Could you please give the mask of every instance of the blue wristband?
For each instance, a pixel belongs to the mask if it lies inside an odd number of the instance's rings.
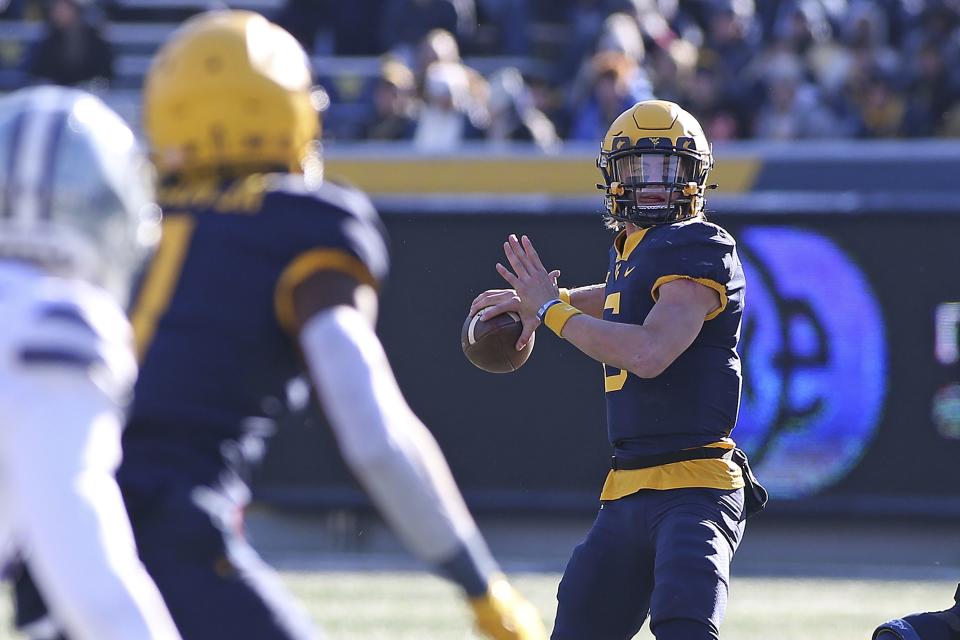
[[[564,302],[561,300],[556,298],[547,301],[540,307],[536,315],[537,315],[538,320],[542,323],[546,314],[550,307],[556,304],[561,304]]]

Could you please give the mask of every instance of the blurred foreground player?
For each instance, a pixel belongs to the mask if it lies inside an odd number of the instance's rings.
[[[132,333],[122,308],[132,275],[145,256],[151,227],[148,214],[154,212],[153,232],[158,231],[148,165],[125,123],[96,97],[80,91],[51,87],[24,89],[0,99],[0,398],[0,557],[4,565],[17,558],[28,566],[51,611],[26,630],[31,637],[44,637],[53,627],[65,629],[71,638],[95,640],[175,639],[179,637],[158,592],[138,558],[123,502],[113,476],[119,461],[123,415],[137,372]],[[9,572],[16,575],[19,562]]]
[[[365,195],[321,180],[316,144],[320,118],[311,97],[311,75],[306,54],[290,34],[255,13],[226,11],[202,14],[185,23],[158,52],[145,81],[145,127],[161,179],[158,199],[164,210],[163,240],[138,292],[131,315],[142,369],[124,439],[124,462],[118,474],[143,561],[159,587],[183,636],[191,640],[219,638],[262,640],[313,637],[309,621],[242,536],[242,512],[250,497],[245,479],[274,424],[266,398],[284,398],[286,383],[307,365],[345,459],[390,524],[411,549],[464,589],[481,630],[493,638],[539,639],[545,636],[538,612],[513,590],[497,568],[464,504],[435,441],[403,399],[373,328],[378,284],[386,274],[388,257],[378,218]]]
[[[587,355],[604,363],[608,434],[615,455],[601,495],[601,509],[587,537],[574,551],[559,586],[554,640],[627,640],[636,634],[649,614],[651,629],[658,640],[704,640],[717,638],[727,602],[730,562],[740,542],[747,513],[761,506],[765,496],[730,436],[737,418],[741,385],[740,360],[737,351],[746,284],[733,237],[722,228],[705,220],[703,212],[707,175],[713,164],[712,151],[697,120],[674,103],[653,100],[637,103],[614,120],[602,144],[598,163],[605,182],[607,224],[618,232],[610,252],[606,282],[562,293],[528,238],[511,235],[503,246],[513,272],[498,263],[497,270],[513,288],[483,292],[472,304],[471,314],[487,306],[486,316],[508,311],[518,312],[524,326],[517,348],[526,343],[541,322]],[[745,505],[745,482],[750,502]]]
[[[955,604],[950,609],[934,612],[916,613],[886,622],[875,630],[872,639],[877,640],[960,640],[960,583],[954,596]]]

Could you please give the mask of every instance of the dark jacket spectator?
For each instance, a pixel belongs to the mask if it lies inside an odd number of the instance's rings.
[[[277,18],[277,22],[295,36],[308,52],[349,56],[378,55],[381,51],[379,40],[381,28],[382,0],[351,0],[349,11],[343,9],[341,0],[289,0]],[[321,47],[317,46],[319,40]]]
[[[933,42],[922,43],[911,61],[913,67],[911,80],[906,93],[906,111],[902,125],[902,134],[911,137],[931,136],[935,135],[941,124],[944,115],[960,96],[948,73],[946,60],[942,48]]]
[[[444,29],[454,34],[460,42],[468,41],[472,37],[476,27],[476,9],[474,0],[387,0],[381,24],[381,46],[384,51],[399,47],[414,47],[433,29]]]
[[[585,103],[578,107],[573,118],[569,139],[594,141],[602,139],[610,123],[625,110],[639,100],[652,99],[653,95],[636,95],[635,87],[631,86],[631,79],[635,77],[636,63],[625,55],[614,52],[599,53],[593,58],[590,91]]]
[[[77,85],[99,80],[109,83],[113,76],[113,51],[96,26],[87,21],[83,13],[84,3],[79,0],[53,0],[47,14],[47,30],[30,55],[28,66],[28,72],[32,78],[62,85]]]
[[[399,61],[389,60],[383,64],[380,76],[377,80],[373,95],[374,107],[374,118],[365,126],[363,138],[371,140],[408,140],[412,139],[417,123],[416,87],[413,72]]]
[[[0,0],[0,19],[7,20],[37,20],[42,12],[39,0],[10,0],[7,2]]]

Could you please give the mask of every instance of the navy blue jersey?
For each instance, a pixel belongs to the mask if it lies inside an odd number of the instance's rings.
[[[164,214],[162,243],[147,270],[132,311],[141,370],[124,439],[125,457],[162,460],[193,470],[197,481],[206,482],[223,468],[242,467],[262,449],[257,439],[273,430],[273,419],[285,410],[286,384],[305,369],[294,336],[293,287],[318,270],[336,270],[350,274],[358,281],[376,286],[388,270],[388,257],[382,227],[370,201],[359,192],[329,183],[311,190],[300,175],[253,175],[227,183],[205,182],[166,187],[159,195]]]
[[[740,360],[737,351],[744,298],[745,281],[733,238],[718,225],[697,218],[683,222],[655,226],[627,236],[623,232],[617,237],[611,250],[603,320],[642,325],[654,305],[661,286],[674,279],[689,278],[719,291],[721,307],[708,315],[702,329],[690,347],[661,374],[652,379],[643,379],[609,366],[604,368],[609,439],[619,452],[645,455],[702,446],[720,441],[729,435],[736,421],[741,387]]]

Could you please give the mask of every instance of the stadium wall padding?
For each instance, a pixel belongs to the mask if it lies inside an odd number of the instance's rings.
[[[960,208],[834,213],[797,206],[743,213],[730,201],[712,215],[735,234],[748,279],[743,335],[744,389],[740,420],[732,436],[752,455],[754,470],[774,494],[770,511],[960,516],[960,357]],[[548,332],[539,331],[531,360],[515,374],[493,375],[474,368],[460,352],[459,331],[471,300],[481,290],[505,286],[494,269],[507,233],[529,234],[548,268],[560,268],[564,287],[602,281],[611,238],[596,213],[567,207],[511,209],[506,203],[472,209],[453,198],[443,207],[393,203],[384,214],[392,243],[393,272],[383,293],[379,330],[401,386],[413,409],[433,431],[472,507],[484,510],[594,510],[608,464],[601,366]],[[294,414],[283,424],[257,477],[257,499],[278,506],[341,508],[367,504],[344,467],[324,422],[310,410]]]
[[[960,144],[948,140],[896,141],[820,141],[747,141],[714,145],[715,166],[708,181],[720,185],[720,193],[731,194],[768,191],[871,192],[907,192],[918,193],[949,190],[960,166]],[[328,154],[328,175],[356,185],[374,196],[449,193],[514,195],[539,194],[555,197],[596,197],[600,175],[596,167],[597,145],[567,144],[559,154],[544,154],[527,145],[500,147],[468,145],[454,154],[414,154],[408,145],[377,144],[332,146]]]

